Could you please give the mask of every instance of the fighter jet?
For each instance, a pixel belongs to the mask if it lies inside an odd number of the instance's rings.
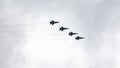
[[[62,26],[58,29],[61,31],[63,31],[68,29],[70,28],[66,28]]]
[[[78,34],[78,33],[69,32],[69,34],[70,36]]]
[[[52,25],[59,23],[58,21],[51,20],[50,23]]]
[[[80,37],[78,36],[74,38],[77,40],[82,39],[84,39],[84,37]]]

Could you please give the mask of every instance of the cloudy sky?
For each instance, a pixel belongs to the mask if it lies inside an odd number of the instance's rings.
[[[120,0],[0,0],[0,68],[120,68],[120,30],[119,32],[120,26]],[[79,37],[80,36],[84,36],[86,38],[83,40],[78,40],[80,41],[74,40],[75,36],[71,37],[67,35],[69,31],[78,32]],[[60,22],[60,23],[53,26],[49,25],[49,21],[53,19]],[[63,32],[62,32],[58,30],[60,26],[63,26],[71,28],[70,29]]]

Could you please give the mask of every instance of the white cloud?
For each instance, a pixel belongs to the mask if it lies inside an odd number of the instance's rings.
[[[120,41],[119,33],[120,35],[119,26],[120,11],[119,8],[119,1],[117,0],[109,0],[111,1],[105,0],[73,0],[75,1],[69,0],[57,0],[59,1],[53,0],[50,1],[46,0],[18,0],[1,0],[0,3],[0,10],[1,8],[0,15],[0,38],[1,36],[0,43],[0,68],[54,68],[86,68],[115,68],[119,68],[120,59],[119,58],[119,39]],[[76,41],[73,37],[69,37],[67,33],[70,31],[74,31],[79,33],[79,35],[85,36],[85,40]],[[64,32],[60,32],[57,28],[61,26],[71,27],[70,28],[70,30]],[[60,23],[53,26],[49,25],[49,21],[52,19],[60,21]]]

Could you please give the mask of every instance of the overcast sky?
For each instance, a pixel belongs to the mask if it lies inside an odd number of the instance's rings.
[[[120,68],[120,30],[119,32],[120,26],[120,0],[0,0],[0,68]],[[77,35],[82,36],[86,39],[77,41],[75,38],[76,36],[69,37],[67,33],[71,31],[80,33]],[[63,26],[71,28],[70,29],[62,32],[58,30],[60,26]],[[52,19],[61,22],[52,26],[48,23]]]

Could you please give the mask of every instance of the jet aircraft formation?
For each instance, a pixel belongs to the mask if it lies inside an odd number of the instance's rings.
[[[61,26],[60,28],[59,26],[59,30],[62,31],[70,29],[69,28]],[[54,25],[60,22],[52,20],[50,22],[51,25]],[[79,34],[74,32],[69,32],[68,35],[71,36]],[[77,40],[84,39],[84,37],[76,36],[75,39]]]

